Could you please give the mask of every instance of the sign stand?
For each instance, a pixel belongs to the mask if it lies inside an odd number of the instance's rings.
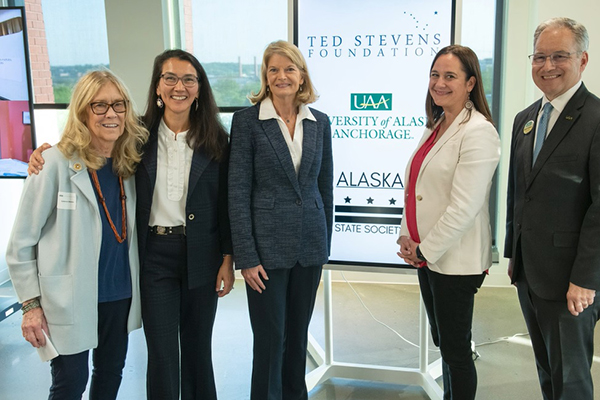
[[[348,270],[348,265],[341,268],[331,265],[326,265],[323,271],[325,347],[323,350],[309,332],[308,352],[319,366],[305,376],[308,392],[321,383],[332,378],[340,378],[380,382],[401,385],[412,385],[422,387],[431,400],[443,400],[443,391],[435,379],[442,375],[441,358],[430,364],[428,362],[428,322],[424,302],[420,299],[419,326],[419,368],[408,368],[377,365],[335,362],[333,356],[332,296],[331,269]],[[407,269],[376,268],[370,267],[367,271],[393,273],[406,273]],[[362,267],[361,272],[366,270]]]

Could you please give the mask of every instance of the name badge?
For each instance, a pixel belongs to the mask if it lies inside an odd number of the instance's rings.
[[[72,210],[76,210],[76,195],[75,193],[63,192],[59,192],[58,195],[57,204],[57,208],[59,209]]]

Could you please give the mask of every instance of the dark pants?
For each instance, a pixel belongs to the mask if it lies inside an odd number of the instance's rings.
[[[147,398],[154,400],[179,400],[181,378],[181,400],[196,399],[216,400],[216,394],[211,349],[212,334],[217,304],[217,295],[215,290],[216,278],[215,283],[188,290],[186,244],[185,236],[181,235],[161,236],[150,234],[148,238],[147,252],[141,274],[142,316],[148,351],[147,386]]]
[[[595,326],[599,316],[600,302],[597,296],[595,302],[576,317],[568,311],[566,298],[562,301],[545,300],[539,297],[530,289],[525,275],[522,270],[517,281],[518,297],[531,339],[537,367],[543,398],[547,400],[593,400],[593,383],[590,371],[593,357],[593,343]]]
[[[128,344],[127,321],[130,309],[131,299],[125,299],[119,301],[98,303],[98,346],[93,350],[92,359],[93,369],[90,390],[90,400],[115,400],[122,378],[122,371],[124,367]],[[89,350],[73,355],[60,355],[51,361],[52,384],[50,389],[49,400],[80,400],[86,388],[89,372],[88,366],[89,362]]]
[[[305,382],[308,335],[308,328],[314,307],[316,295],[323,267],[303,267],[298,264],[291,269],[267,270],[269,281],[264,281],[267,289],[261,294],[246,286],[250,317],[254,338],[251,400],[306,400],[308,396]]]
[[[471,345],[474,302],[474,296],[482,284],[486,274],[476,275],[447,275],[436,273],[424,267],[418,270],[418,275],[422,296],[427,312],[434,343],[440,348],[442,359],[442,366],[444,389],[444,400],[471,400],[475,398],[477,386],[477,375],[472,355]]]

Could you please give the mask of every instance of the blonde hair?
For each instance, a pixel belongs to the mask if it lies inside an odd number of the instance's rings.
[[[71,158],[76,153],[83,161],[88,169],[99,170],[106,162],[106,158],[100,155],[91,147],[92,137],[87,124],[89,104],[105,84],[113,84],[126,102],[128,103],[124,118],[124,133],[116,140],[111,156],[113,160],[113,169],[116,174],[124,178],[132,176],[135,172],[137,165],[141,160],[141,148],[148,138],[148,132],[140,123],[130,103],[130,97],[127,89],[121,81],[111,72],[106,70],[88,72],[78,81],[74,89],[69,107],[67,122],[61,139],[57,146],[66,158]]]
[[[314,102],[319,98],[310,79],[306,62],[300,50],[294,45],[286,41],[281,40],[270,43],[267,47],[264,52],[261,68],[261,87],[258,93],[252,93],[248,98],[254,104],[262,101],[271,95],[268,89],[267,71],[269,59],[276,54],[289,58],[296,66],[299,70],[304,82],[300,86],[300,90],[297,92],[295,100],[297,104],[309,104]]]

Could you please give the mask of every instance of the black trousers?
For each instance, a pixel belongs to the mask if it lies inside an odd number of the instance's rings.
[[[122,371],[124,367],[128,344],[127,321],[130,308],[131,298],[118,301],[98,303],[98,346],[92,351],[92,379],[90,389],[90,400],[115,400],[122,378]],[[80,400],[86,388],[89,372],[89,350],[73,355],[61,355],[51,360],[52,385],[50,389],[49,400]]]
[[[520,305],[529,331],[536,362],[543,399],[548,400],[594,400],[593,383],[590,370],[592,365],[594,330],[599,317],[600,305],[600,299],[596,296],[595,302],[576,317],[568,311],[566,298],[562,301],[545,300],[537,296],[530,288],[528,284],[526,274],[521,270],[517,280],[517,288]]]
[[[421,293],[429,319],[433,341],[440,349],[442,360],[442,366],[444,390],[444,400],[474,400],[477,387],[477,375],[472,355],[471,345],[474,302],[474,296],[484,281],[485,273],[478,275],[446,275],[431,271],[428,267],[418,269],[418,275]]]
[[[303,267],[297,264],[291,269],[267,270],[269,281],[264,281],[266,288],[261,294],[246,285],[250,317],[254,341],[251,392],[251,400],[304,400],[308,398],[305,380],[308,337],[308,328],[314,307],[316,295],[323,267]]]
[[[216,400],[216,393],[211,350],[212,334],[217,304],[217,296],[214,283],[193,289],[188,289],[186,244],[185,235],[161,236],[150,234],[148,238],[147,252],[141,274],[142,316],[148,351],[147,386],[147,398],[153,400],[179,400],[181,381],[181,399],[186,400],[195,399]]]

